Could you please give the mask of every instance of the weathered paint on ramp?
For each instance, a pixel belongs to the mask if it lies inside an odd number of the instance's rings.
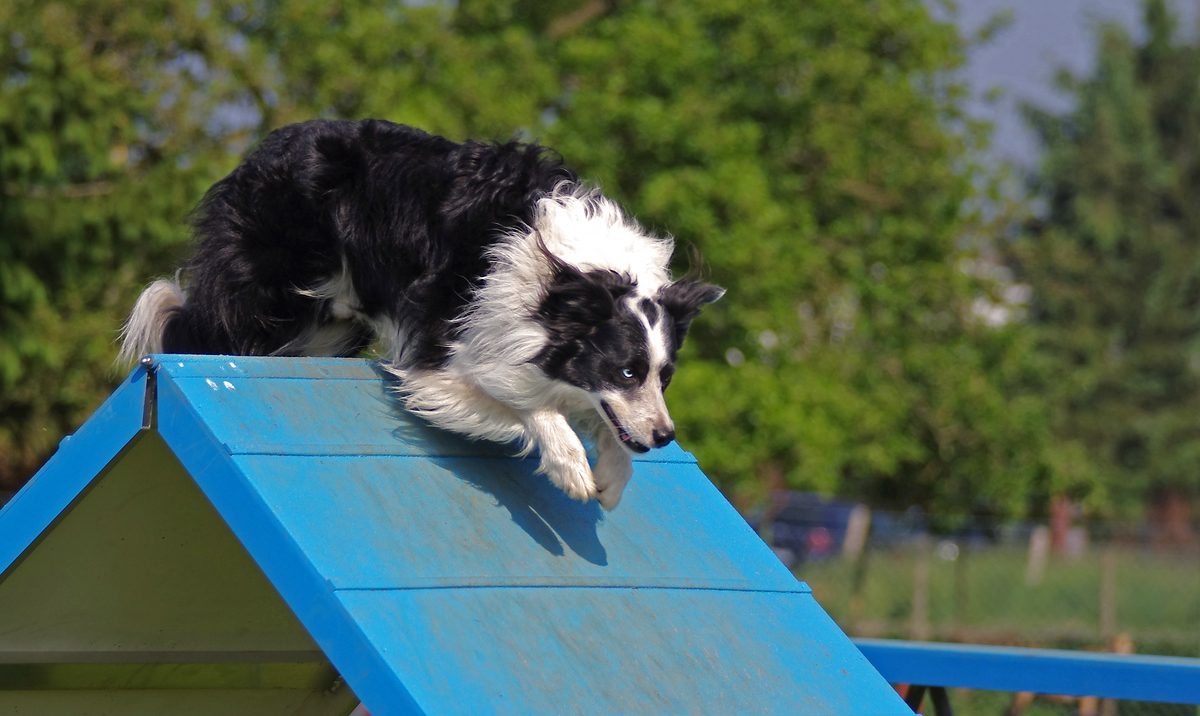
[[[463,440],[425,425],[397,408],[381,373],[368,361],[158,356],[147,431],[157,432],[312,639],[376,716],[415,713],[670,713],[905,714],[902,701],[702,474],[692,457],[676,445],[641,456],[620,507],[611,513],[569,499],[534,471],[536,460],[514,458],[512,447]],[[147,383],[136,372],[129,385]]]

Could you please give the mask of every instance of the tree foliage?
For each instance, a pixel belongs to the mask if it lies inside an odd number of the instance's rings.
[[[573,83],[547,136],[610,192],[626,200],[643,220],[701,248],[716,280],[731,291],[694,330],[692,347],[669,398],[688,445],[723,488],[751,496],[772,485],[841,492],[906,506],[914,502],[956,510],[1018,510],[1041,471],[1041,402],[1021,394],[1023,353],[1013,331],[991,331],[976,322],[969,306],[983,288],[958,268],[956,241],[971,227],[963,206],[972,196],[967,133],[958,106],[961,89],[942,79],[961,59],[963,44],[952,26],[934,22],[920,3],[808,3],[803,13],[784,2],[711,2],[637,4],[563,43],[558,55]]]
[[[1145,5],[1146,40],[1137,42],[1118,26],[1105,26],[1099,36],[1096,68],[1085,78],[1062,77],[1062,86],[1075,97],[1076,109],[1060,116],[1034,109],[1029,113],[1045,144],[1045,158],[1036,187],[1045,203],[1044,217],[1032,223],[1013,255],[1020,270],[1035,292],[1033,319],[1047,371],[1056,438],[1069,469],[1060,470],[1063,490],[1081,492],[1094,485],[1102,489],[1094,501],[1130,505],[1156,490],[1200,491],[1200,426],[1195,418],[1200,412],[1200,47],[1177,39],[1175,22],[1163,0],[1149,0]],[[1078,485],[1069,477],[1094,474],[1095,480]]]
[[[195,3],[151,1],[131,12],[126,4],[106,1],[65,3],[16,0],[0,5],[0,311],[0,485],[17,483],[37,466],[64,433],[74,428],[109,393],[114,342],[122,315],[152,266],[161,271],[183,239],[182,219],[188,207],[233,161],[225,146],[206,129],[215,106],[226,99],[220,84],[188,71],[190,57],[219,58],[223,24],[196,12]],[[206,59],[200,64],[218,72],[221,62]]]
[[[0,167],[6,188],[0,223],[4,286],[0,446],[9,472],[26,471],[108,391],[105,373],[117,324],[143,281],[169,270],[185,243],[181,220],[204,189],[270,128],[312,117],[384,117],[455,138],[519,136],[548,143],[656,230],[700,249],[713,279],[731,291],[697,323],[669,398],[683,440],[723,489],[746,500],[783,485],[956,510],[1019,511],[1047,472],[1044,403],[1028,390],[1027,347],[1020,327],[988,328],[970,309],[991,287],[959,268],[972,255],[958,243],[974,229],[972,152],[978,132],[958,111],[964,90],[945,78],[962,60],[963,42],[951,25],[933,20],[918,0],[881,0],[871,3],[699,0],[545,3],[510,0],[461,0],[452,6],[392,2],[288,0],[260,3],[152,0],[133,13],[114,0],[16,1],[0,19],[10,38],[0,51]]]

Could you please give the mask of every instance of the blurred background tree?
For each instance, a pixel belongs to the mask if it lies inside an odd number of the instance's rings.
[[[701,249],[716,280],[730,291],[698,324],[669,399],[686,444],[720,486],[744,504],[771,488],[786,487],[847,494],[885,506],[926,505],[943,511],[1019,513],[1043,471],[1044,405],[1025,391],[1025,348],[1019,327],[991,328],[981,322],[971,306],[989,287],[959,268],[974,255],[957,244],[974,226],[972,153],[983,137],[959,110],[964,90],[946,78],[961,62],[965,43],[951,24],[934,21],[920,2],[886,2],[860,6],[814,1],[798,13],[791,2],[636,3],[566,37],[557,53],[572,92],[558,102],[547,137],[609,192],[625,200],[643,221]]]
[[[1028,111],[1045,145],[1045,158],[1035,186],[1045,210],[1027,228],[1025,239],[1014,246],[1013,257],[1021,279],[1034,287],[1031,321],[1045,368],[1056,444],[1075,464],[1071,472],[1095,475],[1094,484],[1104,489],[1090,500],[1104,511],[1132,513],[1148,498],[1166,507],[1200,491],[1200,235],[1200,48],[1177,37],[1176,23],[1163,0],[1148,0],[1145,5],[1145,39],[1137,43],[1118,25],[1101,28],[1096,68],[1087,78],[1061,76],[1061,86],[1076,98],[1076,109],[1061,116],[1034,109]],[[1064,492],[1082,498],[1090,485],[1064,485]]]
[[[115,1],[49,3],[16,0],[0,4],[0,381],[0,489],[17,485],[42,463],[65,432],[72,430],[105,398],[117,378],[111,367],[119,318],[149,274],[167,269],[185,238],[181,219],[207,186],[235,164],[233,152],[249,143],[229,144],[232,137],[216,128],[221,110],[231,99],[223,41],[229,33],[222,21],[198,11],[198,3],[150,1],[133,8]]]
[[[452,6],[385,2],[156,0],[133,7],[108,0],[14,1],[0,7],[0,282],[0,391],[0,472],[11,485],[25,478],[111,389],[115,333],[141,285],[171,269],[187,249],[182,219],[204,190],[271,128],[313,117],[382,117],[458,139],[522,137],[546,142],[654,229],[700,248],[713,280],[731,289],[696,325],[670,399],[681,438],[721,488],[743,506],[783,486],[851,495],[887,506],[1008,514],[1022,512],[1055,481],[1056,460],[1028,332],[1020,322],[989,319],[1003,286],[984,279],[971,237],[986,230],[974,208],[987,181],[973,165],[985,133],[960,112],[965,90],[947,78],[963,59],[964,39],[917,0],[882,0],[863,6],[820,0],[798,7],[782,0],[539,3],[510,0],[462,0]]]

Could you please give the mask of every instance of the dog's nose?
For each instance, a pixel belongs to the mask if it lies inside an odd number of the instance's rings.
[[[675,436],[675,432],[673,428],[669,428],[665,430],[656,429],[652,431],[652,438],[654,447],[659,448],[663,447],[671,442]]]

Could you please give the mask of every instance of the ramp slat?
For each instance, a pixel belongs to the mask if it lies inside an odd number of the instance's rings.
[[[374,716],[431,713],[595,714],[650,713],[909,714],[899,697],[706,478],[690,455],[675,445],[635,458],[635,476],[616,512],[572,500],[535,472],[536,460],[514,458],[512,446],[470,441],[438,430],[400,410],[379,367],[360,360],[156,356],[156,425],[148,438],[159,442],[193,493],[230,535],[230,548],[258,570],[294,619],[351,688],[311,694],[297,713],[345,714],[351,696],[361,697]],[[69,475],[56,466],[36,490],[17,496],[47,501],[37,509],[21,509],[21,525],[0,518],[0,533],[20,531],[30,545],[95,475]],[[69,443],[64,456],[86,472],[100,469],[141,426],[141,407],[117,394],[101,414],[113,442],[88,463]],[[232,653],[213,662],[231,663],[210,686],[225,686],[260,672]],[[143,697],[120,692],[132,713],[150,713],[157,696],[147,690]],[[190,703],[188,713],[206,713],[199,691],[181,689],[172,703]],[[70,656],[61,654],[50,670],[10,671],[15,674],[92,674],[60,667]],[[251,704],[258,692],[229,695],[221,703]],[[19,699],[67,699],[51,689]],[[155,522],[170,532],[166,502]],[[101,673],[124,678],[134,672],[115,667]],[[48,490],[63,485],[69,493],[51,500]],[[0,688],[0,706],[19,697]],[[71,705],[60,713],[87,713]]]

